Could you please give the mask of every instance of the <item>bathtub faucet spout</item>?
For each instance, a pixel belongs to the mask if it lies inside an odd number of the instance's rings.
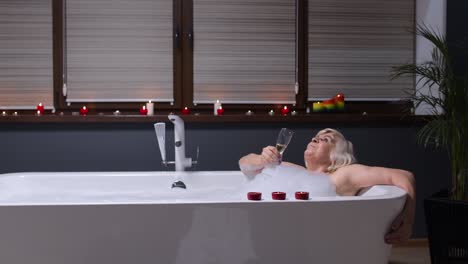
[[[180,117],[176,115],[171,114],[167,116],[174,125],[174,134],[175,156],[175,161],[167,161],[165,153],[165,123],[155,123],[155,128],[161,153],[162,163],[165,167],[169,164],[175,164],[175,171],[183,171],[187,168],[189,168],[198,163],[190,157],[186,157],[185,152],[185,132],[184,121]],[[198,158],[199,149],[197,147],[197,160]]]

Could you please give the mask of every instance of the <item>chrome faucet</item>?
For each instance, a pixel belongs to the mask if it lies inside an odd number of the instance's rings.
[[[183,171],[187,168],[189,168],[193,165],[197,164],[197,161],[185,156],[185,134],[184,121],[180,117],[176,115],[171,114],[167,116],[174,125],[174,134],[175,156],[175,161],[166,161],[165,142],[165,123],[162,122],[154,124],[155,129],[161,154],[162,159],[162,163],[165,167],[169,164],[175,164],[175,171]],[[179,180],[173,183],[172,187],[178,187],[185,188],[185,184]],[[197,146],[197,158],[198,160],[199,149]]]

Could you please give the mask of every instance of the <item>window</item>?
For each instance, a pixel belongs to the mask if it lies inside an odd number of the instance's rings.
[[[414,60],[414,35],[410,32],[414,27],[414,1],[402,0],[357,0],[353,1],[343,0],[308,0],[308,96],[309,100],[329,98],[339,92],[343,92],[348,100],[370,101],[377,100],[399,100],[405,97],[404,89],[413,89],[414,83],[412,78],[401,78],[390,81],[390,67]]]
[[[3,39],[0,43],[0,108],[33,109],[39,103],[62,110],[78,109],[84,104],[99,110],[131,110],[137,112],[140,105],[150,100],[157,103],[156,109],[179,110],[184,106],[194,107],[198,110],[212,109],[212,105],[218,98],[224,105],[243,112],[249,109],[269,109],[287,104],[303,110],[309,101],[327,99],[339,92],[345,93],[347,101],[371,102],[376,101],[397,101],[405,97],[404,89],[414,89],[413,78],[389,80],[391,66],[414,60],[414,37],[410,30],[414,28],[415,1],[401,0],[326,0],[241,0],[237,1],[221,0],[34,0],[5,0],[0,3],[0,35]]]
[[[193,58],[193,103],[211,103],[220,98],[225,103],[246,103],[250,104],[271,103],[295,104],[296,97],[295,88],[296,78],[296,1],[286,0],[242,0],[238,1],[222,0],[194,0],[193,5],[193,21],[194,35]]]
[[[66,14],[64,50],[65,66],[66,102],[142,102],[150,100],[164,102],[173,102],[173,74],[174,70],[172,34],[173,30],[173,5],[172,0],[149,1],[145,0],[119,1],[109,0],[67,0],[65,6]]]
[[[36,105],[41,102],[48,108],[53,108],[53,100],[52,25],[52,4],[50,0],[4,0],[0,2],[0,16],[1,20],[0,25],[0,80],[0,109],[35,109]]]

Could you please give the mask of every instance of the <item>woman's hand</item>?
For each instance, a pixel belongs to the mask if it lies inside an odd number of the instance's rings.
[[[390,230],[385,236],[385,242],[388,244],[401,244],[408,240],[410,237],[412,233],[412,229],[413,223],[412,219],[406,211],[404,211],[396,217],[392,223]]]
[[[280,159],[280,155],[276,148],[272,146],[268,146],[263,148],[261,154],[249,154],[243,157],[239,161],[239,166],[244,175],[249,176],[254,176],[258,174],[262,171],[265,166],[272,164],[278,164]]]
[[[262,162],[264,166],[271,165],[275,165],[279,164],[281,159],[281,155],[276,148],[277,147],[271,146],[266,146],[268,147],[264,147],[260,156]]]

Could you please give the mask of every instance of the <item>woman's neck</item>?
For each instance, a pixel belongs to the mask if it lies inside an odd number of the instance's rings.
[[[306,163],[306,167],[308,171],[322,173],[328,174],[329,173],[328,169],[329,165],[327,164],[321,164],[315,163],[309,164],[307,161]]]

